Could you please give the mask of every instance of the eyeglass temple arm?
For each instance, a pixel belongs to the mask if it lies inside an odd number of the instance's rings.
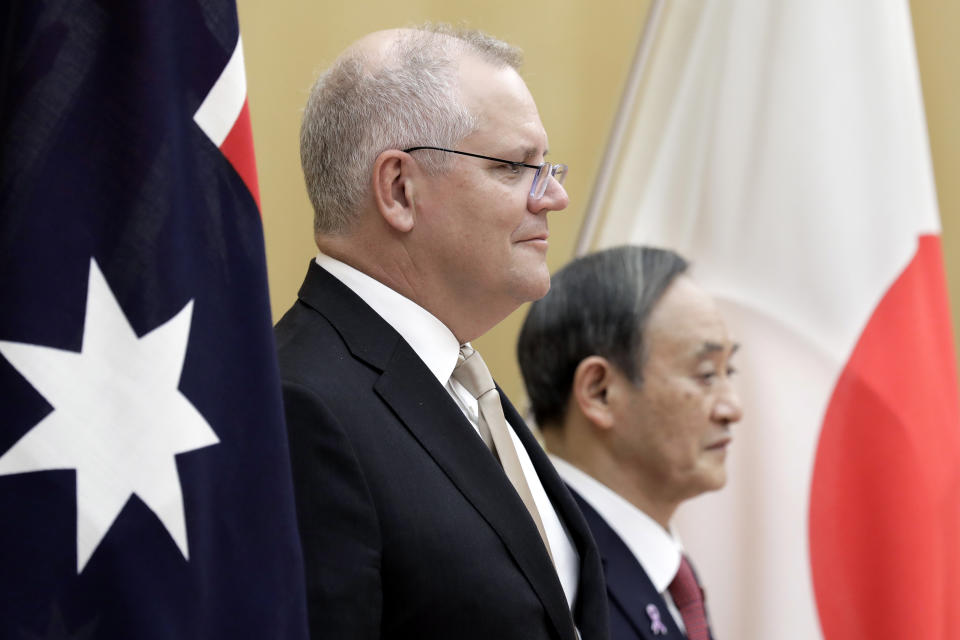
[[[452,153],[499,162],[515,166],[521,166],[534,169],[540,169],[541,165],[534,165],[521,162],[516,162],[474,153],[431,146],[418,146],[402,150],[406,153],[419,150],[434,150]]]

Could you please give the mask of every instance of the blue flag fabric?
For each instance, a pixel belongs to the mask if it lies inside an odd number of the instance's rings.
[[[303,574],[268,299],[262,227],[257,205],[242,177],[192,118],[238,47],[236,6],[231,1],[28,0],[6,3],[0,69],[0,441],[0,638],[192,639],[237,638],[307,638]]]

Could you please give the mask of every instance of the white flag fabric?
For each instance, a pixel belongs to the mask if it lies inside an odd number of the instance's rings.
[[[704,582],[715,638],[724,639],[830,640],[891,637],[960,638],[960,416],[953,348],[939,240],[939,224],[909,7],[900,1],[674,0],[662,14],[632,122],[616,161],[610,191],[599,198],[605,215],[590,245],[599,248],[630,242],[672,247],[694,262],[693,276],[717,298],[742,349],[737,358],[745,419],[734,428],[727,489],[685,504],[678,517],[679,530]]]

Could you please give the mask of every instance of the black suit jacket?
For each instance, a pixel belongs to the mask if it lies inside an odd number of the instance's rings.
[[[497,463],[450,396],[401,336],[359,297],[312,261],[298,300],[276,327],[300,529],[305,558],[311,637],[349,640],[370,638],[574,640],[574,627],[561,585],[529,513]],[[507,419],[522,441],[557,512],[568,529],[581,557],[580,582],[573,615],[584,640],[607,639],[606,604],[598,552],[575,502],[509,401],[501,395]]]
[[[589,525],[601,555],[610,609],[609,621],[610,627],[610,640],[679,640],[686,637],[676,624],[663,599],[632,552],[601,516],[575,491],[570,489]],[[650,606],[656,607],[656,612],[652,615],[658,617],[666,628],[666,633],[654,633]]]

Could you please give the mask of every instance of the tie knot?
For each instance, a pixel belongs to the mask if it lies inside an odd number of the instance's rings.
[[[479,353],[470,347],[461,347],[458,363],[454,370],[452,377],[460,383],[474,398],[478,399],[483,395],[494,389],[495,385],[488,369]]]
[[[476,352],[474,348],[468,344],[460,345],[458,356],[458,365],[461,364],[468,358]]]

